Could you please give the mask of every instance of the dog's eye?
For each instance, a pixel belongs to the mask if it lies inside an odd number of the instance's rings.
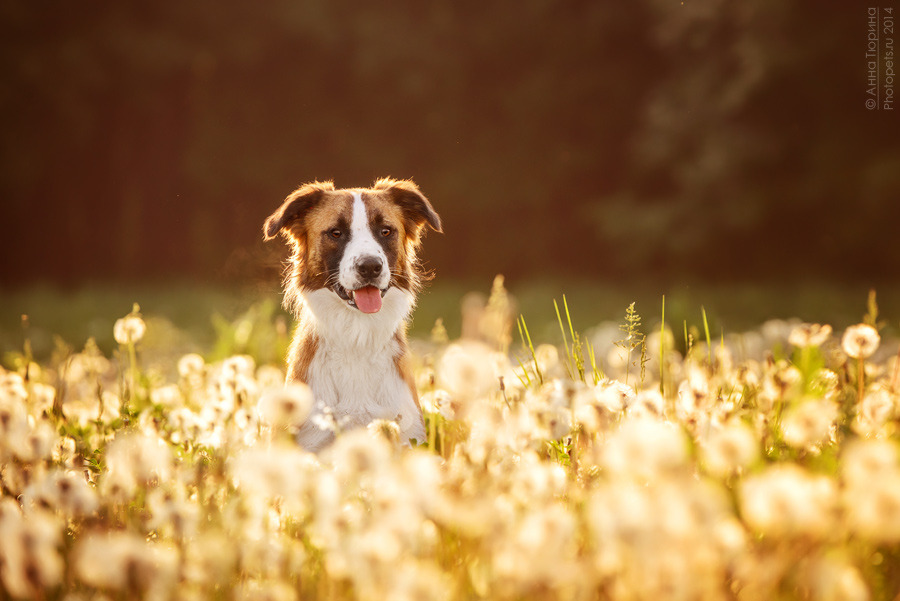
[[[339,229],[335,228],[335,229],[330,230],[329,234],[331,238],[338,239],[342,236],[342,231]]]
[[[388,237],[392,235],[393,233],[393,229],[389,227],[383,227],[381,230],[381,235],[384,237]]]

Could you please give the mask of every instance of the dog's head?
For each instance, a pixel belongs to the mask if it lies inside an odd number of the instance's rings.
[[[369,189],[335,189],[331,182],[306,184],[291,193],[264,224],[264,236],[267,241],[282,233],[293,246],[292,268],[286,283],[289,294],[328,288],[350,307],[368,313],[380,311],[382,298],[392,286],[414,293],[423,274],[415,256],[426,226],[438,232],[442,231],[440,218],[426,198],[413,182],[406,180],[380,179]]]

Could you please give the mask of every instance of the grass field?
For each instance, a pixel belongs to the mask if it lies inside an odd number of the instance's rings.
[[[157,342],[174,352],[212,352],[220,335],[215,315],[233,323],[260,304],[272,321],[280,317],[290,324],[290,317],[280,309],[279,283],[229,288],[179,282],[162,285],[97,284],[73,289],[39,286],[0,293],[0,357],[21,350],[24,337],[21,316],[29,316],[29,335],[36,358],[49,359],[57,337],[78,348],[92,337],[106,354],[115,349],[111,325],[137,301],[145,317],[154,321],[160,330],[147,342],[152,348]],[[539,341],[561,343],[553,303],[565,295],[577,326],[586,329],[605,322],[617,322],[628,303],[635,302],[648,325],[659,321],[663,294],[666,298],[667,320],[674,328],[686,321],[689,325],[702,326],[702,308],[706,311],[713,333],[737,333],[758,327],[767,320],[792,318],[844,327],[857,321],[864,311],[869,286],[798,282],[792,285],[680,285],[663,288],[647,284],[560,283],[545,280],[509,284],[515,311],[524,315]],[[491,282],[467,283],[445,283],[438,280],[423,290],[410,329],[412,337],[427,337],[439,317],[453,338],[461,331],[461,300],[469,293],[488,295]],[[882,313],[893,318],[884,325],[896,333],[900,316],[900,286],[877,288]]]
[[[291,330],[274,290],[227,291],[186,286],[122,289],[100,286],[70,293],[40,288],[2,296],[0,316],[5,369],[0,369],[0,599],[352,599],[377,600],[894,599],[900,588],[900,374],[896,289],[869,298],[867,289],[825,287],[648,289],[534,284],[506,289],[496,284],[471,297],[466,286],[434,285],[423,296],[413,325],[416,381],[426,418],[427,441],[400,441],[396,423],[381,419],[365,430],[340,431],[335,444],[317,457],[298,449],[291,434],[307,418],[313,398],[305,386],[283,387],[282,356]]]

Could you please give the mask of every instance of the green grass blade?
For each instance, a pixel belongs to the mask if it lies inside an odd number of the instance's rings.
[[[711,340],[709,328],[705,309],[702,305],[701,308],[704,326],[707,345],[708,359],[709,364],[712,365],[711,358]]]
[[[522,376],[516,372],[514,372],[519,380],[522,384],[526,388],[530,386],[532,382],[531,378],[528,373],[528,370],[520,358],[516,357],[516,360],[519,366],[522,370]]]
[[[566,369],[570,376],[574,378],[574,371],[572,367],[572,353],[570,350],[565,330],[565,327],[562,320],[557,301],[554,298],[554,305],[564,345]]]
[[[520,315],[519,320],[520,337],[524,333],[523,344],[527,341],[526,345],[530,352],[535,368],[535,373],[540,383],[543,384],[543,376],[537,361],[534,347],[523,315]]]

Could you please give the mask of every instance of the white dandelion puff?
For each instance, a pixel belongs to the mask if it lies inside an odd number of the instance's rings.
[[[146,325],[142,318],[136,315],[129,315],[117,320],[114,325],[114,337],[117,343],[124,345],[135,344],[142,339],[146,331]]]
[[[861,359],[865,359],[873,355],[880,343],[880,336],[875,328],[866,324],[859,324],[847,328],[842,338],[842,347],[845,353],[852,358]]]

